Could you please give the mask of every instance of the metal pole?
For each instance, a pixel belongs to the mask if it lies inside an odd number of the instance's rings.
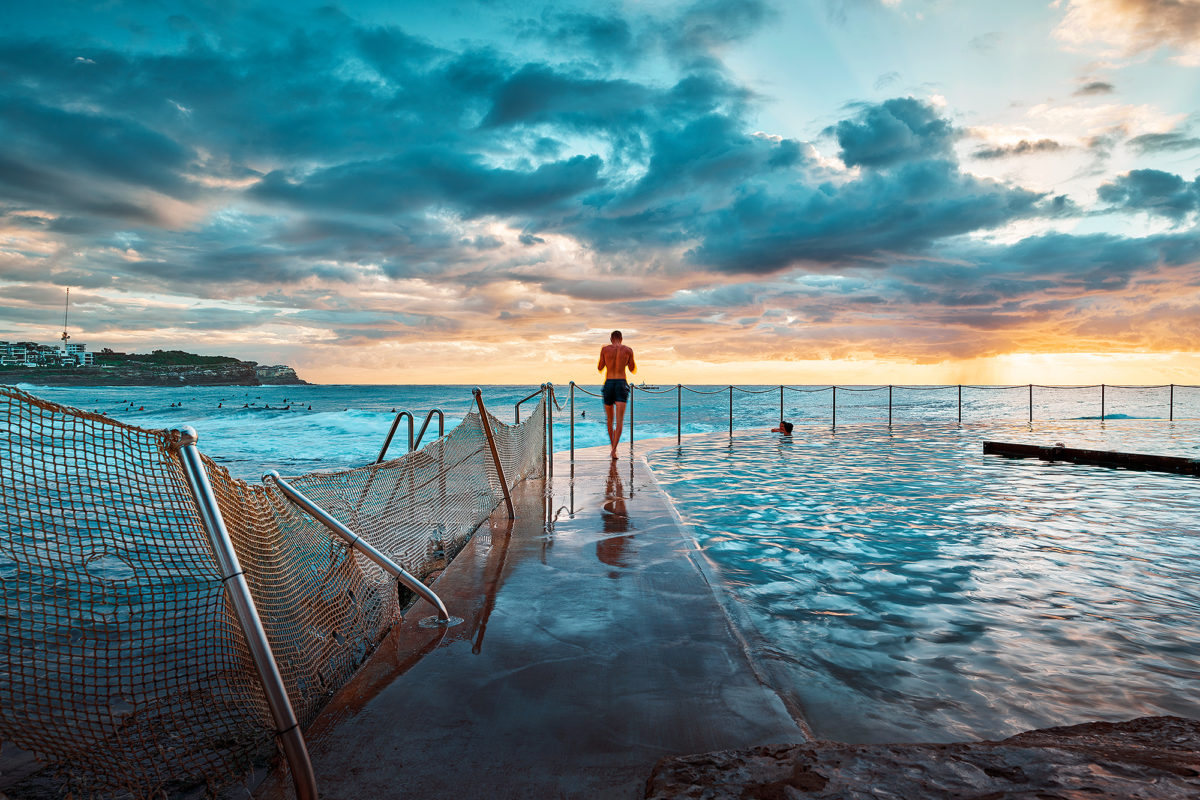
[[[1105,419],[1105,384],[1101,383],[1101,411],[1100,420],[1103,422]]]
[[[547,382],[544,394],[544,417],[547,433],[546,460],[548,477],[553,478],[554,467],[553,422],[553,385]]]
[[[677,446],[681,445],[681,393],[682,389],[681,384],[677,384]]]
[[[892,402],[893,388],[891,384],[888,387],[889,394],[888,423],[888,427],[892,427]]]
[[[227,595],[241,625],[265,695],[299,800],[317,800],[318,795],[313,769],[306,745],[246,579],[220,512],[219,506],[196,445],[198,438],[196,431],[190,425],[172,429],[178,440],[177,456],[214,554]]]
[[[729,436],[732,437],[733,429],[733,388],[730,384],[729,389]]]
[[[1170,384],[1169,405],[1169,421],[1173,421],[1173,405],[1174,383]]]
[[[358,551],[396,578],[409,589],[431,603],[438,611],[437,621],[442,624],[451,625],[461,621],[451,617],[441,599],[427,586],[315,503],[272,469],[263,475],[263,481],[272,480],[286,498],[311,516],[329,530],[347,542],[348,546]]]
[[[784,388],[781,384],[780,389],[780,419],[781,425],[784,420]]]
[[[515,513],[508,486],[504,476],[502,464],[495,444],[490,422],[482,397],[480,388],[476,387],[473,391],[478,407],[481,422],[502,490],[510,519],[515,519]]]
[[[1029,422],[1032,423],[1033,419],[1033,393],[1032,391],[1033,385],[1030,383],[1028,388],[1029,394]]]
[[[836,390],[837,388],[835,384],[832,388],[832,423],[831,427],[835,429],[836,427]]]
[[[575,383],[572,379],[569,384],[569,400],[570,422],[570,454],[571,460],[573,463],[575,446],[574,443],[574,429],[575,425],[574,402]]]
[[[961,426],[962,416],[962,385],[958,385],[958,422]]]

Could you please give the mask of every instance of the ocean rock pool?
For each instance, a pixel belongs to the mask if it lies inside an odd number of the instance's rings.
[[[853,426],[831,430],[798,429],[793,437],[754,432],[698,437],[649,453],[648,461],[720,577],[741,617],[746,617],[788,685],[777,687],[797,701],[817,736],[851,742],[928,741],[999,738],[1032,728],[1160,714],[1200,717],[1200,484],[1192,477],[982,455],[982,441],[990,439],[1176,455],[1200,456],[1200,424],[1123,421],[1105,424]]]

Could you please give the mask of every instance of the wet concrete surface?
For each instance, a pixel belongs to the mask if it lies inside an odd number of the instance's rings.
[[[306,732],[322,799],[405,798],[641,798],[654,763],[661,757],[807,739],[776,694],[758,681],[697,559],[703,558],[678,524],[643,460],[608,461],[606,449],[577,452],[574,466],[560,454],[553,481],[526,481],[514,492],[517,520],[508,520],[503,504],[433,585],[454,615],[465,618],[462,625],[440,631],[418,627],[417,621],[433,612],[424,601],[414,606],[355,678],[340,692]],[[262,800],[292,796],[288,781],[276,772],[255,793]]]

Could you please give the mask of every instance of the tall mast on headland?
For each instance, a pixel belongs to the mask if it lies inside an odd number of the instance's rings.
[[[67,341],[70,337],[70,336],[67,330],[69,309],[69,286],[66,290],[66,298],[64,306],[64,319],[63,330],[60,338],[61,338],[63,345],[63,351],[66,352],[67,348]]]

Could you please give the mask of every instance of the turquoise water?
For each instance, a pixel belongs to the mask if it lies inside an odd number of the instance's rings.
[[[806,430],[788,439],[758,432],[691,439],[650,455],[650,464],[770,652],[818,736],[855,742],[930,741],[1001,737],[1036,727],[1160,714],[1200,715],[1200,478],[982,456],[982,440],[1025,441],[1200,456],[1200,424],[1123,421],[1024,425],[860,425],[838,430]]]
[[[371,386],[337,385],[239,387],[49,387],[21,385],[36,396],[101,413],[145,428],[166,428],[188,423],[199,431],[201,450],[242,478],[256,480],[269,468],[290,476],[313,470],[356,467],[375,459],[397,410],[412,410],[421,421],[429,408],[442,408],[449,432],[474,405],[470,386]],[[626,437],[632,428],[638,440],[682,434],[698,434],[729,431],[729,390],[709,385],[693,391],[636,392],[627,411]],[[958,415],[958,393],[955,387],[893,389],[892,415],[897,424],[915,422],[954,423]],[[1025,421],[1029,413],[1029,391],[1024,387],[962,389],[962,421]],[[1059,419],[1096,420],[1103,404],[1099,387],[1063,389],[1035,387],[1033,409],[1036,420]],[[1166,418],[1171,400],[1168,387],[1126,389],[1109,387],[1104,396],[1104,412],[1111,418]],[[733,393],[733,427],[738,430],[770,429],[780,418],[780,396],[778,388],[746,387]],[[783,415],[802,429],[826,429],[833,415],[832,391],[821,387],[789,387],[783,394]],[[888,421],[888,389],[860,387],[837,390],[837,418],[839,426]],[[582,448],[607,444],[602,403],[584,392],[599,392],[599,384],[587,384],[574,393],[575,445]],[[514,421],[514,404],[537,386],[481,386],[488,410],[506,422]],[[571,390],[559,385],[557,393],[562,409],[555,414],[555,449],[562,453],[570,448]],[[1175,387],[1174,402],[1176,419],[1200,417],[1200,388]],[[406,445],[407,431],[400,432],[390,453],[398,456]],[[521,407],[525,416],[535,407],[532,401]],[[425,440],[436,434],[436,423]]]

